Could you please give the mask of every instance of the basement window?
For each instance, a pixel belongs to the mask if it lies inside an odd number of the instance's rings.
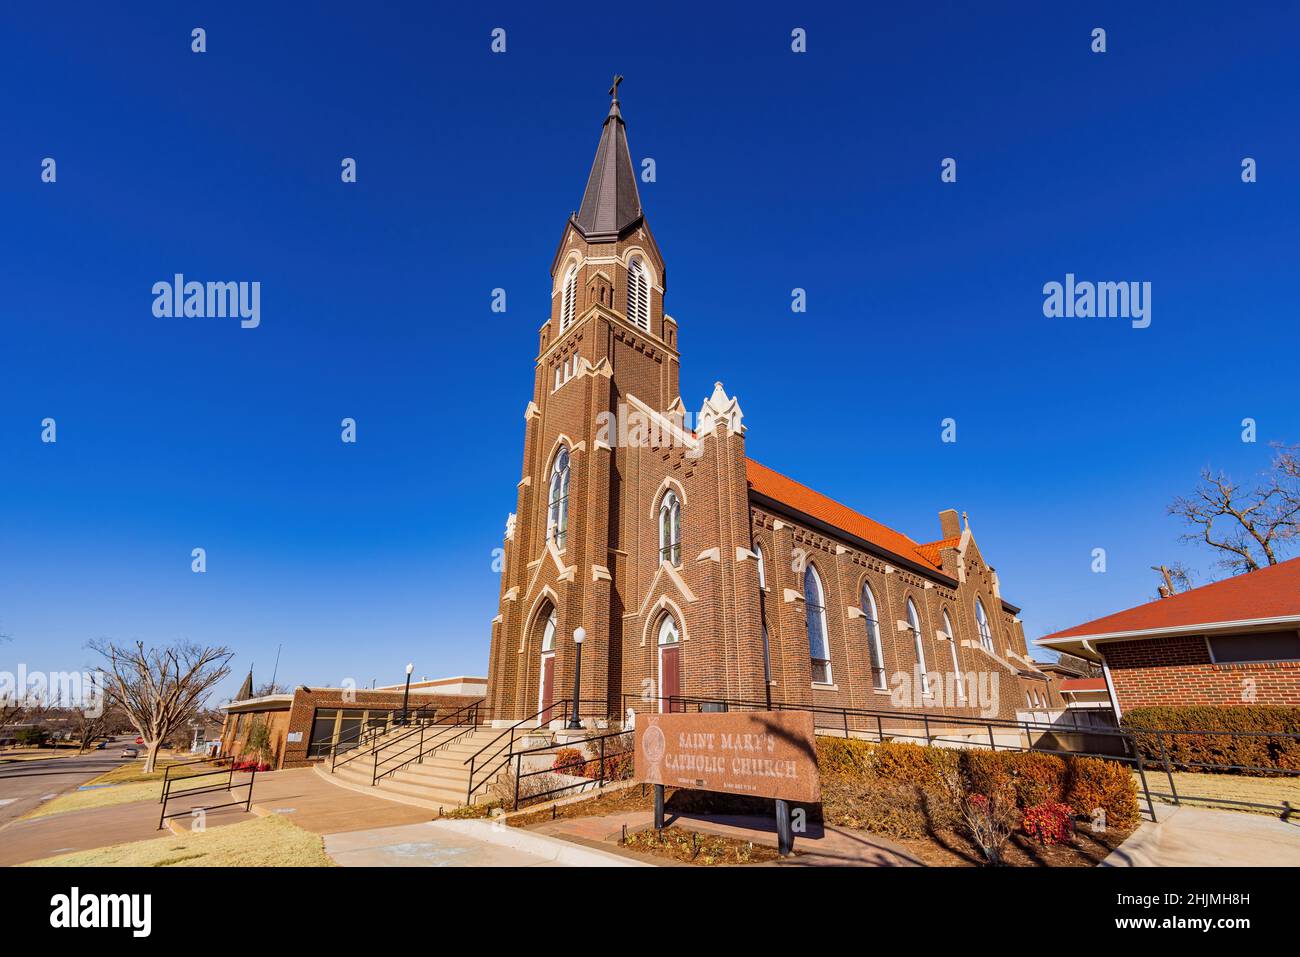
[[[1300,661],[1300,632],[1287,631],[1283,632],[1266,632],[1225,637],[1213,637],[1207,639],[1213,662],[1217,664],[1286,661]]]

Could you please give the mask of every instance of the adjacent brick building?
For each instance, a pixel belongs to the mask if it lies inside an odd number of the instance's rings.
[[[1136,707],[1164,705],[1300,705],[1300,559],[1294,559],[1135,607],[1038,639],[1037,644],[1102,662],[1111,700],[1117,714]]]
[[[573,694],[577,629],[583,629],[581,692],[584,713],[623,716],[627,709],[670,709],[679,698],[785,702],[868,709],[940,710],[1012,717],[1025,710],[1059,708],[1052,680],[1030,661],[1017,608],[1001,596],[999,580],[955,510],[940,513],[937,540],[919,543],[752,460],[746,455],[746,426],[739,401],[718,383],[692,422],[679,392],[680,353],[677,322],[664,311],[667,266],[643,212],[617,96],[606,119],[580,208],[565,225],[551,268],[551,315],[540,329],[532,397],[525,410],[523,464],[515,508],[506,525],[499,613],[492,623],[488,693],[494,719],[560,722],[555,704]]]
[[[269,763],[276,769],[308,766],[312,761],[327,757],[335,746],[342,752],[356,746],[361,730],[388,727],[401,719],[405,709],[408,714],[422,713],[438,718],[449,717],[484,699],[486,678],[459,677],[412,682],[408,698],[402,685],[370,690],[299,687],[292,692],[245,698],[246,691],[222,708],[226,713],[221,733],[221,755],[239,757],[245,752],[251,730],[256,723],[267,724],[273,755]]]

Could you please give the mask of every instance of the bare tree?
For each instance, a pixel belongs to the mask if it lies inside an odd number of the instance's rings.
[[[108,703],[124,710],[144,742],[146,750],[144,773],[153,772],[160,747],[178,730],[194,718],[215,686],[229,674],[229,663],[234,653],[224,647],[206,647],[184,642],[157,649],[148,649],[139,641],[133,646],[123,646],[108,640],[97,640],[88,645],[106,661],[105,692]]]
[[[1213,473],[1209,468],[1202,470],[1200,483],[1192,495],[1176,497],[1167,510],[1194,529],[1181,537],[1184,542],[1203,542],[1220,552],[1218,565],[1236,574],[1279,563],[1281,554],[1300,534],[1300,458],[1295,447],[1275,445],[1276,453],[1271,468],[1253,488],[1244,488],[1222,472]]]
[[[1158,566],[1151,566],[1152,570],[1160,574],[1161,582],[1157,588],[1157,594],[1159,598],[1165,598],[1191,589],[1193,586],[1191,573],[1182,563],[1177,562],[1171,567],[1162,564]]]

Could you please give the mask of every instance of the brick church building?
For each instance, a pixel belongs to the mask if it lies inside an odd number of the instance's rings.
[[[515,511],[507,520],[499,613],[492,621],[488,697],[494,720],[563,721],[555,704],[572,696],[578,628],[583,630],[580,695],[584,715],[681,708],[680,698],[814,704],[837,708],[927,710],[1005,717],[1061,706],[1050,677],[1030,662],[1017,608],[1001,597],[998,579],[955,510],[940,512],[938,540],[920,543],[748,458],[741,404],[718,383],[692,422],[679,391],[680,354],[677,322],[665,312],[666,264],[641,205],[616,83],[580,207],[566,222],[553,262],[550,318],[540,329],[532,397],[525,410],[523,464]]]

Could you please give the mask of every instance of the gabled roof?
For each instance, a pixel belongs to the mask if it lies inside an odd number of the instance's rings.
[[[580,208],[572,221],[587,241],[612,241],[642,218],[642,209],[627,140],[625,123],[622,119],[616,94],[617,84],[610,90],[613,97],[603,128]]]
[[[942,566],[941,552],[944,548],[956,548],[961,540],[961,535],[950,538],[923,544],[917,546],[917,551],[931,563],[938,567]]]
[[[943,567],[938,555],[938,547],[957,540],[953,539],[922,546],[907,536],[888,527],[747,457],[746,470],[749,487],[754,492],[791,508],[880,548],[902,559],[937,569]]]
[[[1164,598],[1159,599],[1037,639],[1039,644],[1071,639],[1156,636],[1163,631],[1184,631],[1217,626],[1294,621],[1300,622],[1300,557]]]

